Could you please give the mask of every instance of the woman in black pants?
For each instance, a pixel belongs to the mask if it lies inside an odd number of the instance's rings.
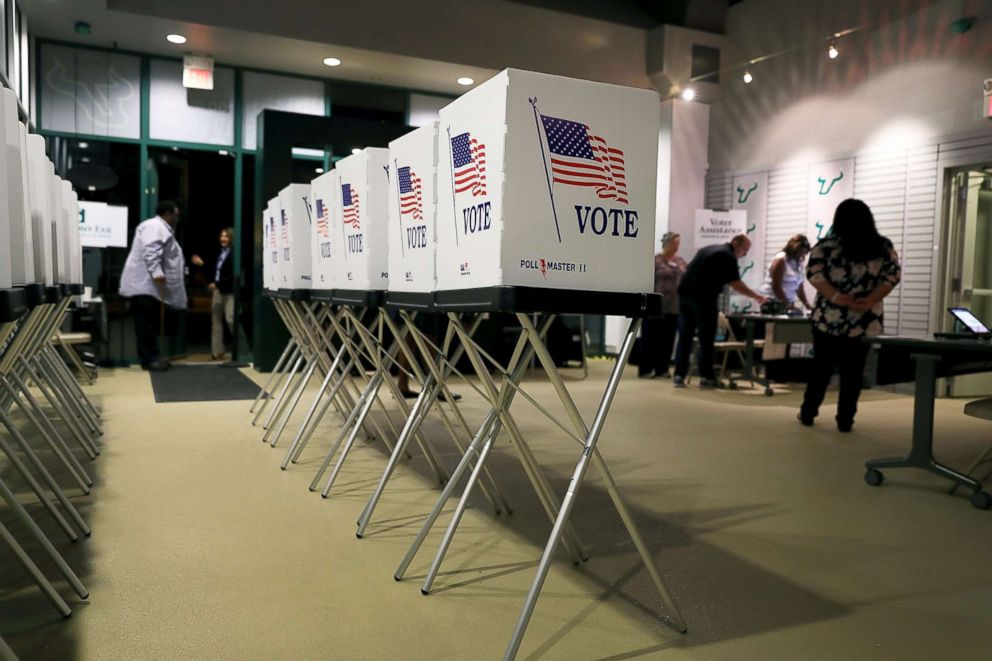
[[[830,233],[812,249],[807,267],[807,280],[819,292],[812,313],[814,362],[798,418],[806,426],[812,425],[821,405],[833,371],[839,367],[840,383],[836,419],[838,430],[848,433],[852,428],[862,385],[862,376],[869,346],[863,342],[863,337],[881,334],[883,329],[883,300],[900,281],[901,271],[897,255],[891,241],[878,233],[872,213],[866,203],[856,199],[847,199],[837,206]]]
[[[661,239],[662,251],[655,256],[655,293],[662,294],[662,317],[645,317],[642,327],[642,356],[639,364],[638,376],[645,378],[668,378],[670,365],[679,319],[679,304],[677,291],[682,275],[686,272],[687,265],[684,259],[677,254],[681,243],[679,233],[667,232]]]

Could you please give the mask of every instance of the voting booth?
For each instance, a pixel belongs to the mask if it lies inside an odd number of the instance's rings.
[[[289,289],[311,289],[311,267],[310,230],[311,219],[310,200],[310,184],[290,184],[279,192],[280,219],[279,236],[279,250],[281,282],[278,288]]]
[[[437,226],[437,281],[439,291],[510,285],[594,291],[649,292],[653,290],[653,268],[659,98],[656,92],[507,69],[441,109],[439,130]]]
[[[347,157],[338,162],[335,169],[339,177],[339,227],[332,227],[332,249],[336,289],[370,291],[387,289],[389,283],[387,231],[388,221],[389,149],[367,148],[360,152]]]
[[[311,181],[311,204],[313,215],[313,223],[311,229],[311,260],[313,289],[329,290],[334,288],[333,245],[332,230],[340,226],[339,205],[340,196],[339,189],[339,175],[335,169],[321,175]]]
[[[18,121],[17,101],[13,91],[0,87],[0,146],[6,168],[6,175],[4,181],[0,183],[0,190],[3,194],[8,211],[7,220],[9,224],[10,242],[10,265],[13,284],[26,284],[34,282],[34,263],[31,238],[31,227],[27,196],[26,159],[25,149],[26,131],[23,124]]]
[[[8,170],[8,143],[7,138],[8,124],[4,119],[5,109],[3,99],[0,99],[0,289],[8,289],[12,287],[11,246],[10,228],[11,222],[11,208],[7,186],[9,181]],[[14,128],[16,136],[16,122]]]
[[[52,236],[50,223],[51,213],[51,194],[50,190],[54,176],[54,168],[46,156],[44,139],[38,135],[31,134],[26,137],[28,164],[29,202],[35,266],[34,282],[50,285],[54,284]]]
[[[389,189],[388,271],[390,275],[389,285],[390,291],[424,293],[435,290],[436,209],[437,122],[433,122],[389,143],[390,184]]]
[[[263,214],[263,285],[266,290],[277,290],[282,277],[279,272],[279,248],[278,244],[279,218],[280,218],[278,196],[269,200]]]

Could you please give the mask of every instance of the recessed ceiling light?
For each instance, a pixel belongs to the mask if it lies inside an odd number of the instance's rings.
[[[361,153],[361,149],[357,148],[353,148],[351,151],[352,154],[357,154]]]
[[[324,173],[324,169],[322,167],[319,167],[315,168],[315,173],[319,174],[323,174]]]
[[[78,146],[80,149],[87,149],[89,145],[88,144],[87,142],[80,142],[79,141]]]
[[[96,186],[92,185],[90,185],[86,188],[91,192],[96,191]]]
[[[474,79],[467,77],[459,77],[456,82],[460,85],[465,86],[469,86],[474,84]]]
[[[178,34],[169,34],[166,38],[170,43],[177,44],[184,44],[187,42],[187,38],[185,36]]]
[[[695,92],[693,88],[687,87],[681,94],[682,99],[688,101],[692,101],[695,97]]]
[[[224,156],[228,156],[229,154],[230,153],[226,150],[219,150],[218,153],[219,155]]]
[[[743,80],[745,84],[749,84],[752,82],[753,78],[752,74],[748,71],[745,71],[745,72],[743,76]]]
[[[342,62],[340,59],[333,57],[328,57],[323,59],[323,64],[327,66],[332,67],[338,66],[342,64]]]
[[[84,157],[81,157],[80,161],[83,163],[89,163],[91,159],[88,157]]]
[[[175,146],[171,147],[172,151],[179,151],[179,148]]]

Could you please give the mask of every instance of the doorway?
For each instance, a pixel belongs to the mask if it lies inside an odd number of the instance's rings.
[[[167,343],[166,354],[172,357],[196,362],[210,360],[211,308],[213,292],[207,287],[213,279],[211,266],[215,264],[219,253],[220,230],[234,226],[234,157],[225,151],[172,148],[150,148],[149,157],[154,166],[158,200],[174,200],[180,207],[181,219],[176,229],[176,235],[183,250],[187,267],[186,283],[189,305],[179,325],[179,334]],[[204,266],[196,266],[191,259],[195,254],[202,259]],[[226,344],[230,353],[231,337],[226,335]]]
[[[945,304],[940,311],[940,327],[953,331],[956,322],[947,311],[947,307],[967,307],[988,326],[992,326],[992,162],[947,169],[947,201],[948,235],[944,291]],[[974,397],[992,395],[992,374],[979,374],[948,379],[948,395],[956,397]]]

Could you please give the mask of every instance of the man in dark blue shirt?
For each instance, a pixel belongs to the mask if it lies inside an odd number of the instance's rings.
[[[678,288],[680,324],[673,383],[675,387],[684,387],[688,369],[694,334],[698,332],[699,340],[698,366],[701,388],[713,388],[717,386],[714,368],[714,346],[718,316],[718,298],[728,284],[734,291],[762,303],[767,300],[741,281],[737,261],[746,255],[750,249],[751,241],[745,234],[739,234],[728,243],[707,246],[699,250],[689,264]]]

